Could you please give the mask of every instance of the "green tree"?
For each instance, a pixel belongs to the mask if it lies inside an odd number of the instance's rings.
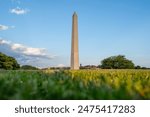
[[[100,67],[104,69],[134,69],[134,63],[130,60],[126,59],[124,55],[120,55],[116,56],[112,56],[105,59],[101,61],[101,66]]]
[[[141,69],[142,67],[138,65],[134,67],[136,68],[134,69]]]
[[[21,66],[21,69],[26,70],[37,70],[39,69],[35,67],[30,65],[25,65]]]
[[[15,58],[8,56],[0,52],[0,69],[13,70],[21,68],[20,67],[20,66],[15,59]]]

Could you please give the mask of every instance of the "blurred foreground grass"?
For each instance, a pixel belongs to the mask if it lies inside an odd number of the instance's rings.
[[[73,71],[69,70],[63,71],[54,71],[48,70],[42,71],[38,70],[40,71],[0,71],[0,99],[55,99],[150,99],[150,71],[148,70],[83,70]]]

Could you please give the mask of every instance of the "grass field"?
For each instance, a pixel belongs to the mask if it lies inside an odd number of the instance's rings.
[[[83,70],[73,71],[69,70],[63,71],[53,71],[49,70],[41,71],[2,71],[4,70],[0,71],[0,99],[150,99],[150,70]]]

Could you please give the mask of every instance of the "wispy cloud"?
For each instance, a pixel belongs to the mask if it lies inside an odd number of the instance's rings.
[[[11,56],[12,56],[18,60],[20,64],[29,64],[37,66],[41,66],[40,63],[42,63],[42,66],[47,64],[50,60],[55,58],[55,56],[49,54],[45,48],[37,48],[29,47],[21,44],[15,43],[11,43],[13,42],[5,40],[1,38],[0,39],[0,51]]]
[[[11,49],[16,52],[19,53],[20,53],[27,56],[36,57],[40,57],[49,59],[53,58],[52,57],[48,55],[47,56],[46,49],[42,48],[35,48],[24,46],[25,45],[14,43],[16,44],[10,44]],[[7,41],[6,43],[8,43]]]
[[[15,26],[11,26],[1,25],[0,23],[0,31],[5,30],[7,30],[11,28],[15,28]]]
[[[10,13],[17,14],[18,15],[22,15],[27,13],[28,12],[30,11],[27,9],[23,9],[19,7],[15,7],[17,8],[10,9]]]

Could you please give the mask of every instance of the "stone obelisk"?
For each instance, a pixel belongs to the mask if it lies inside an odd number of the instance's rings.
[[[76,13],[77,12],[74,12],[73,16],[72,19],[73,17],[72,22],[72,35],[71,50],[71,69],[74,70],[78,70],[79,68],[79,60],[78,45],[78,17]]]

